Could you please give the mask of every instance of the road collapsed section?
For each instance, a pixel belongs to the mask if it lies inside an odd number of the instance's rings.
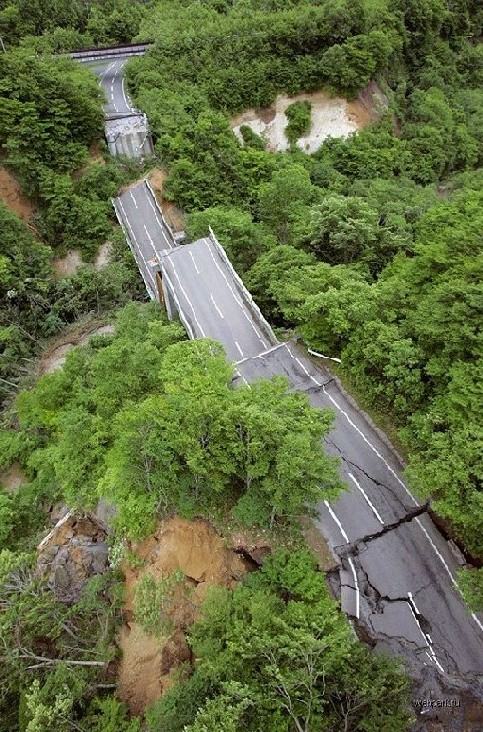
[[[153,155],[154,150],[147,117],[133,106],[126,89],[126,84],[124,74],[124,67],[127,60],[126,55],[141,55],[144,51],[137,50],[131,53],[122,55],[116,53],[112,55],[86,56],[76,59],[87,64],[98,77],[106,99],[104,106],[105,118],[105,135],[110,154],[118,156],[123,156],[135,159],[142,159]],[[138,45],[135,49],[146,48]]]

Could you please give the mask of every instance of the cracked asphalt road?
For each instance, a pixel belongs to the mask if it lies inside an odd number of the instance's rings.
[[[318,525],[340,563],[335,589],[340,597],[342,609],[353,619],[364,637],[371,639],[376,648],[403,656],[413,676],[431,678],[432,689],[443,688],[452,683],[453,676],[466,677],[471,685],[483,677],[483,626],[480,618],[468,611],[456,586],[458,564],[446,541],[432,522],[425,505],[420,505],[403,480],[403,468],[397,456],[324,368],[314,364],[297,344],[281,344],[269,353],[236,366],[248,382],[276,375],[285,375],[294,389],[305,391],[313,406],[335,410],[335,424],[326,442],[326,451],[341,458],[341,474],[349,488],[331,505],[325,502],[319,506]]]

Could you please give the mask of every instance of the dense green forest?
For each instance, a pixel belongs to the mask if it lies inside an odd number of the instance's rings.
[[[264,312],[276,325],[297,330],[311,348],[342,358],[342,375],[376,412],[389,413],[409,456],[408,477],[422,498],[431,497],[433,510],[450,522],[451,531],[475,555],[482,555],[481,436],[478,425],[477,382],[481,375],[481,314],[482,176],[478,168],[483,159],[481,48],[482,8],[472,0],[448,4],[435,0],[362,0],[336,3],[300,1],[159,2],[140,28],[140,37],[155,36],[154,52],[130,63],[129,79],[139,105],[147,112],[157,138],[156,151],[169,169],[168,194],[189,213],[188,232],[193,238],[205,233],[210,222]],[[315,154],[266,152],[252,133],[241,146],[231,132],[228,115],[246,108],[269,105],[280,91],[291,93],[326,88],[352,96],[372,80],[377,80],[389,101],[382,119],[347,139],[328,139]]]
[[[133,718],[113,694],[113,671],[120,655],[115,636],[123,620],[123,577],[118,561],[89,581],[75,603],[61,602],[37,568],[36,545],[49,529],[48,511],[57,504],[89,511],[103,497],[117,509],[110,539],[110,555],[127,560],[126,542],[149,535],[158,519],[174,513],[271,531],[281,544],[286,533],[301,543],[297,518],[341,491],[336,462],[319,449],[331,427],[332,414],[311,409],[305,395],[291,393],[282,379],[232,390],[233,370],[216,342],[188,342],[180,325],[167,322],[156,305],[148,304],[137,269],[113,218],[110,199],[122,185],[142,175],[142,165],[108,159],[102,137],[102,100],[95,77],[68,59],[51,55],[75,48],[143,40],[155,42],[149,55],[129,62],[128,79],[137,106],[147,113],[155,137],[157,162],[170,171],[165,193],[187,213],[187,236],[197,239],[211,225],[265,314],[276,327],[299,334],[308,346],[341,358],[340,377],[375,412],[389,416],[407,453],[410,484],[448,523],[449,531],[474,555],[482,556],[481,433],[478,404],[481,375],[481,287],[483,115],[481,43],[483,12],[476,0],[158,0],[143,2],[122,0],[0,0],[0,164],[12,171],[35,206],[36,215],[28,226],[0,202],[0,393],[4,408],[0,433],[0,471],[18,463],[27,481],[15,493],[0,488],[0,732],[108,732],[237,730],[399,732],[409,726],[409,683],[400,665],[358,643],[306,549],[278,550],[234,589],[212,588],[187,639],[196,662],[141,719]],[[310,108],[304,103],[289,107],[291,148],[287,153],[268,152],[262,139],[245,127],[241,144],[230,130],[230,114],[272,104],[277,94],[324,89],[353,98],[373,80],[388,102],[378,121],[346,139],[328,139],[313,156],[304,154],[293,144],[309,125]],[[115,324],[115,331],[69,353],[63,369],[35,380],[35,360],[50,336],[93,313]],[[76,247],[86,262],[75,275],[58,279],[52,261]],[[474,610],[482,608],[482,569],[463,573],[461,583]],[[91,262],[106,239],[112,243],[111,261],[100,271]]]

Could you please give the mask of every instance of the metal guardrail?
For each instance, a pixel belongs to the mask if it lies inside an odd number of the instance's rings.
[[[217,239],[211,227],[209,227],[209,238],[215,246],[221,257],[226,264],[235,281],[241,290],[244,297],[250,306],[255,312],[256,316],[266,332],[272,345],[277,345],[279,342],[267,320],[264,317],[259,307],[255,302],[251,294],[235,270],[224,249]]]
[[[83,49],[66,54],[71,58],[80,61],[87,61],[120,57],[142,55],[151,48],[153,44],[149,43],[142,44],[128,44],[121,46],[117,46],[102,48],[95,48]]]

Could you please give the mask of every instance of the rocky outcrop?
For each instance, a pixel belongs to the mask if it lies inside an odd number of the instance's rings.
[[[105,572],[108,567],[108,549],[106,541],[106,528],[94,515],[69,512],[60,519],[38,547],[37,572],[38,576],[44,577],[58,599],[63,602],[72,603],[78,600],[84,586],[90,577]]]

